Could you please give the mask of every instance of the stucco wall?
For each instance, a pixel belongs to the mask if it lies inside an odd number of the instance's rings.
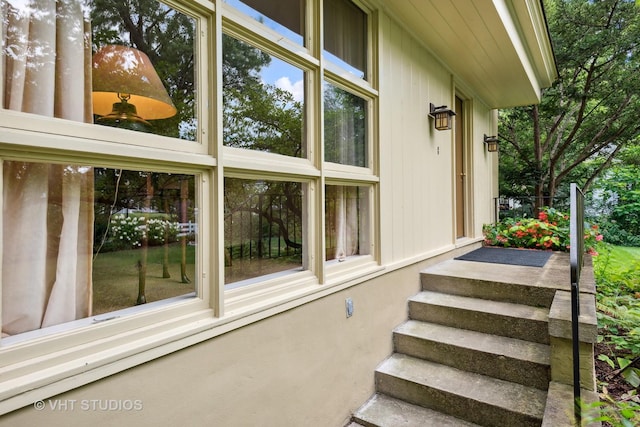
[[[407,318],[406,299],[419,291],[419,270],[428,264],[422,263],[401,269],[349,289],[253,324],[102,380],[43,401],[46,407],[39,411],[30,406],[3,416],[0,420],[2,426],[88,426],[137,425],[172,426],[187,425],[238,426],[343,426],[352,412],[374,392],[373,370],[392,352],[392,329]],[[108,409],[107,405],[132,406],[128,401],[139,401],[143,408],[131,410]],[[354,302],[354,315],[348,319],[345,314],[345,300],[349,296]]]

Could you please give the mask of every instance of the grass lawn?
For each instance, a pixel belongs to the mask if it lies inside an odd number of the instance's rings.
[[[141,249],[133,249],[101,253],[95,258],[93,268],[93,314],[99,314],[134,306],[138,295],[138,264],[141,254]],[[162,262],[164,254],[164,246],[149,247],[146,280],[146,297],[148,303],[193,292],[195,288],[195,246],[187,246],[186,250],[187,268],[187,275],[192,283],[182,283],[180,270],[181,250],[180,244],[176,243],[169,246],[169,266],[170,278],[163,278]]]

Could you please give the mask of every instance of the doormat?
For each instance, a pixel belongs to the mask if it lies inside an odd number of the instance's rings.
[[[539,250],[490,247],[482,247],[478,249],[456,258],[456,260],[515,265],[537,267],[543,267],[554,252]]]

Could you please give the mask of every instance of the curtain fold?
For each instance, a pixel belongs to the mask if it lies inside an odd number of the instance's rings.
[[[350,256],[359,254],[359,205],[358,188],[350,186],[335,186],[335,228],[336,232],[335,241],[335,259],[343,259]]]
[[[86,167],[14,161],[3,161],[2,335],[13,335],[86,317],[91,315],[93,218],[93,169]],[[4,67],[3,108],[76,121],[91,122],[90,59],[89,25],[84,18],[81,0],[36,0],[18,3],[2,0],[3,30],[2,58]]]

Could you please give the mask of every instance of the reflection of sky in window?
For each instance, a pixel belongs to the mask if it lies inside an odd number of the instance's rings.
[[[329,61],[339,66],[355,76],[362,79],[365,78],[364,71],[352,66],[338,57],[330,53],[329,51],[325,50],[324,55]]]
[[[303,78],[304,74],[302,70],[291,65],[275,57],[271,56],[271,62],[269,66],[262,69],[260,74],[261,78],[264,83],[273,85],[292,94],[295,100],[301,102],[304,100],[304,85]]]
[[[295,100],[302,102],[304,99],[304,90],[303,71],[277,58],[271,56],[271,62],[269,66],[262,69],[260,73],[262,81],[267,84],[273,85],[292,94]],[[253,18],[286,37],[298,43],[302,44],[303,40],[302,36],[281,25],[238,0],[225,0],[225,2],[247,15]]]
[[[255,19],[289,39],[299,44],[303,44],[303,37],[299,34],[298,34],[261,13],[250,7],[238,0],[225,0],[225,2],[247,15]]]

